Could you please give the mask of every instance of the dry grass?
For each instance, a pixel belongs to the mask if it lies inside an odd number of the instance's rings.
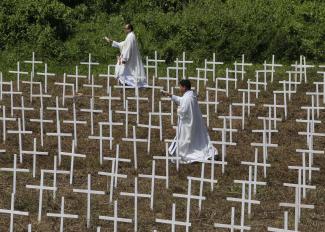
[[[59,174],[57,198],[53,200],[52,193],[45,191],[43,201],[43,214],[41,223],[37,224],[38,198],[38,191],[24,188],[26,184],[39,184],[40,169],[51,169],[53,165],[53,156],[57,154],[57,139],[53,137],[46,137],[44,149],[38,146],[38,150],[49,151],[49,156],[37,158],[37,176],[34,180],[31,174],[18,174],[17,181],[16,209],[31,212],[29,217],[15,217],[15,231],[25,231],[28,223],[33,223],[33,231],[59,231],[59,220],[47,217],[46,212],[58,212],[60,207],[60,197],[65,196],[66,212],[80,215],[78,220],[64,220],[65,231],[86,231],[86,195],[72,192],[72,188],[85,188],[87,184],[87,173],[92,174],[92,189],[106,191],[107,178],[97,174],[98,171],[109,171],[111,167],[110,161],[99,166],[99,141],[89,140],[90,126],[88,121],[88,125],[78,125],[78,145],[77,152],[88,155],[86,159],[76,159],[73,185],[69,186],[69,176]],[[245,224],[252,226],[252,231],[267,231],[267,226],[278,227],[283,226],[283,216],[284,208],[279,207],[279,202],[294,202],[294,192],[289,188],[283,186],[283,182],[297,182],[297,175],[295,171],[289,171],[287,165],[301,165],[301,158],[294,149],[307,147],[305,137],[298,135],[298,131],[305,130],[304,125],[297,123],[294,119],[304,117],[305,113],[300,107],[311,103],[304,93],[313,89],[312,84],[302,84],[289,104],[288,119],[278,125],[279,132],[273,135],[273,143],[279,144],[278,148],[269,150],[269,162],[272,166],[268,169],[267,186],[259,187],[255,199],[260,200],[261,204],[252,206],[252,215],[250,219],[245,218]],[[196,200],[191,203],[191,231],[217,231],[213,227],[213,223],[230,223],[231,206],[236,206],[236,215],[240,214],[240,204],[226,201],[226,197],[240,197],[242,187],[233,183],[233,179],[248,179],[248,168],[240,164],[240,161],[253,161],[255,152],[249,143],[254,142],[261,142],[261,136],[250,131],[261,127],[261,121],[257,120],[257,116],[263,116],[267,113],[263,107],[263,103],[273,103],[272,90],[279,88],[278,84],[268,86],[268,92],[263,92],[258,99],[252,99],[256,104],[251,113],[251,117],[246,121],[245,130],[241,130],[240,122],[234,122],[234,127],[240,130],[232,138],[238,145],[227,149],[227,164],[225,172],[222,176],[219,166],[216,172],[216,177],[219,182],[212,193],[208,184],[204,186],[204,194],[207,198],[200,213]],[[186,201],[172,197],[172,193],[187,193],[187,176],[200,176],[200,164],[182,165],[178,173],[174,165],[170,164],[170,187],[166,190],[164,181],[156,180],[154,210],[150,210],[149,199],[139,199],[138,214],[139,231],[170,231],[170,226],[155,223],[155,218],[171,219],[172,202],[176,202],[176,218],[185,221]],[[114,199],[118,199],[119,216],[133,218],[133,198],[118,195],[120,191],[133,192],[134,178],[138,173],[151,174],[152,155],[164,155],[164,143],[160,141],[158,131],[154,131],[152,137],[151,153],[147,155],[146,144],[138,144],[138,171],[134,171],[133,164],[121,164],[118,172],[129,175],[127,179],[119,180],[118,187],[114,193]],[[308,191],[307,198],[303,202],[314,204],[315,210],[302,209],[300,231],[323,231],[325,226],[325,195],[324,172],[325,168],[324,157],[316,156],[313,164],[320,168],[320,172],[313,172],[313,185],[317,186],[316,190]],[[91,200],[91,227],[88,231],[95,231],[96,226],[101,226],[103,231],[112,231],[113,223],[98,220],[98,215],[113,215],[113,204],[108,203],[108,196],[95,195]],[[218,115],[227,115],[229,102],[241,102],[241,96],[234,90],[230,97],[220,96],[222,102],[219,106],[217,115],[211,108],[211,128],[222,126],[222,121],[217,119]],[[0,146],[8,151],[0,157],[0,167],[12,167],[13,154],[18,153],[18,140],[16,135],[8,135],[6,143]],[[9,208],[12,185],[12,174],[0,172],[1,193],[0,208]],[[120,156],[133,160],[133,147],[131,143],[120,141],[124,135],[124,126],[114,128],[114,144],[120,144]],[[32,140],[36,136],[39,144],[39,124],[27,122],[27,130],[33,130],[33,135],[24,136],[23,145],[25,150],[32,150]],[[99,134],[97,122],[108,120],[106,101],[96,100],[95,107],[103,109],[104,113],[95,116],[95,135]],[[31,105],[28,97],[29,87],[24,85],[25,104],[35,108],[35,111],[26,113],[26,118],[38,118],[39,101],[35,99]],[[142,103],[140,121],[145,124],[148,119],[147,114],[150,109],[151,90],[141,90],[141,96],[149,96],[149,103]],[[62,90],[51,83],[50,91],[53,97],[45,101],[45,106],[55,106],[55,96],[60,95]],[[173,138],[175,134],[169,119],[164,117],[164,138]],[[139,188],[141,193],[150,193],[150,180],[139,179]],[[0,231],[8,231],[9,219],[8,215],[0,214]],[[70,111],[61,113],[61,120],[72,119],[72,100],[66,100]],[[89,107],[89,98],[77,98],[77,109]],[[32,158],[24,155],[24,162],[19,167],[32,169]],[[104,142],[104,156],[115,156],[115,148],[109,151],[109,142]],[[71,151],[71,138],[62,140],[62,151]],[[164,161],[157,161],[157,175],[165,175]],[[62,157],[61,169],[69,170],[71,160],[67,157]],[[133,231],[133,224],[118,224],[119,231]],[[137,127],[137,137],[147,138],[147,129]],[[77,112],[79,120],[89,120],[89,113]],[[56,132],[55,124],[46,124],[45,132]],[[61,123],[62,131],[72,133],[72,126]],[[46,110],[45,119],[55,119],[55,112]],[[323,139],[315,139],[316,147],[323,151]],[[220,135],[210,130],[211,140],[220,140]],[[132,125],[136,125],[135,116],[130,116],[130,136],[132,132]],[[289,209],[290,229],[293,225],[294,212]],[[46,185],[52,185],[52,176],[47,174],[45,180]],[[114,102],[113,110],[122,109],[121,102]],[[194,182],[192,193],[198,194],[199,184]],[[124,121],[123,115],[115,114],[114,121]],[[1,102],[9,108],[10,104],[8,96]],[[321,124],[317,126],[317,131],[325,131],[325,126]],[[163,108],[167,111],[171,104],[164,102]],[[20,105],[20,97],[15,97],[15,105]],[[99,90],[95,95],[105,95],[104,90]],[[16,123],[8,123],[9,127],[16,129]],[[89,89],[80,89],[85,94],[90,94]],[[114,90],[113,95],[121,95],[120,90]],[[239,82],[239,88],[246,87],[244,82]],[[240,109],[234,108],[234,114],[240,114]],[[206,165],[206,175],[209,175],[210,167]],[[262,180],[262,171],[260,170],[258,179]],[[133,95],[133,91],[126,91],[129,96]],[[16,111],[15,116],[20,118],[20,112]],[[131,108],[135,110],[135,104],[130,103]],[[321,113],[320,119],[324,120],[325,115]],[[109,135],[106,129],[104,135]],[[205,107],[201,106],[204,114]],[[183,231],[183,227],[176,230]]]

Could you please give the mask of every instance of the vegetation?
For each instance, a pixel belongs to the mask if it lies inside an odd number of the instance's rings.
[[[119,41],[124,38],[122,27],[125,22],[131,22],[135,27],[141,50],[143,56],[152,56],[156,49],[164,59],[170,62],[180,55],[182,51],[186,51],[191,59],[198,61],[211,57],[213,52],[216,52],[218,59],[224,61],[232,61],[244,53],[248,60],[261,62],[265,59],[269,59],[273,53],[283,62],[289,62],[296,59],[300,54],[304,54],[310,60],[322,63],[325,59],[324,53],[325,47],[325,1],[281,0],[169,0],[163,1],[147,0],[0,0],[0,39],[1,65],[10,65],[25,57],[29,57],[32,51],[36,52],[38,56],[55,65],[65,65],[87,59],[87,53],[91,52],[99,62],[105,63],[114,62],[117,52],[103,40],[103,36],[107,35]]]

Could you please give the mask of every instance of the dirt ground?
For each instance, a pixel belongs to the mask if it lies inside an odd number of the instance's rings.
[[[32,157],[24,155],[22,164],[18,164],[19,168],[30,168],[30,173],[17,173],[17,191],[15,201],[15,209],[30,212],[29,216],[14,216],[14,231],[26,231],[28,223],[32,223],[32,231],[59,231],[60,219],[45,216],[49,212],[60,212],[61,195],[65,197],[65,212],[80,215],[78,220],[65,219],[64,224],[64,231],[96,231],[96,226],[101,226],[101,231],[113,231],[113,223],[97,219],[99,215],[112,216],[114,207],[109,201],[108,195],[91,195],[91,229],[86,229],[86,216],[87,198],[86,194],[74,193],[72,188],[87,188],[87,174],[91,174],[93,190],[107,191],[107,177],[98,175],[98,171],[111,171],[111,161],[105,161],[101,167],[99,161],[99,141],[87,139],[90,134],[90,120],[89,113],[77,111],[78,120],[88,120],[88,125],[78,125],[78,146],[76,152],[87,155],[86,159],[76,158],[73,185],[69,185],[69,175],[58,175],[58,189],[56,199],[52,199],[52,192],[44,191],[42,218],[41,223],[37,222],[39,191],[25,188],[26,184],[40,184],[40,169],[53,169],[53,158],[57,153],[57,137],[45,136],[44,147],[40,146],[40,129],[38,123],[29,122],[29,118],[39,118],[40,101],[36,98],[29,102],[29,85],[22,84],[25,98],[25,106],[34,107],[35,110],[26,112],[26,130],[33,130],[33,135],[23,135],[23,150],[32,150],[33,137],[37,138],[38,150],[49,152],[49,156],[37,157],[37,177],[32,179]],[[278,206],[280,202],[294,202],[294,191],[290,188],[284,187],[282,183],[297,183],[297,171],[287,169],[289,165],[301,165],[301,156],[294,150],[307,148],[306,137],[297,135],[299,131],[306,131],[305,124],[296,122],[296,118],[306,118],[306,112],[299,107],[311,104],[310,97],[306,97],[306,91],[315,90],[312,83],[302,83],[288,104],[288,119],[278,124],[278,133],[273,134],[272,142],[278,144],[278,148],[270,148],[268,162],[272,165],[267,171],[267,179],[263,178],[262,168],[258,173],[258,180],[267,182],[267,186],[260,186],[254,199],[261,201],[260,205],[253,205],[251,218],[245,217],[245,224],[250,225],[253,231],[267,231],[267,226],[276,227],[283,227],[283,211],[289,210],[289,228],[293,229],[294,221],[294,210]],[[250,142],[263,142],[259,133],[252,133],[252,129],[262,129],[262,120],[257,120],[257,116],[266,116],[266,110],[262,104],[273,102],[273,90],[280,89],[281,85],[274,83],[286,76],[283,72],[275,75],[275,82],[268,85],[267,91],[263,91],[257,100],[252,93],[252,101],[257,105],[251,109],[251,115],[245,122],[245,129],[241,131],[241,122],[235,120],[233,126],[239,131],[233,134],[233,140],[237,145],[227,147],[227,165],[223,175],[219,165],[214,176],[218,181],[214,190],[210,192],[210,184],[205,184],[203,194],[206,198],[200,213],[197,200],[192,200],[190,213],[191,231],[228,231],[212,227],[214,223],[230,223],[231,206],[236,208],[236,222],[239,223],[240,203],[227,202],[226,197],[241,197],[241,188],[240,184],[234,184],[234,180],[248,179],[248,166],[240,165],[240,161],[254,161],[254,148],[250,146]],[[174,164],[170,164],[170,187],[166,189],[164,180],[156,180],[155,191],[154,210],[150,211],[150,201],[141,197],[138,201],[138,231],[170,231],[170,225],[155,223],[155,218],[171,219],[172,204],[176,202],[176,219],[182,221],[186,219],[186,200],[172,197],[173,192],[187,194],[187,176],[201,176],[201,164],[181,165],[178,173]],[[120,217],[132,218],[134,201],[132,197],[120,196],[119,192],[134,192],[134,177],[138,174],[151,174],[153,155],[165,155],[165,143],[159,140],[159,131],[153,129],[151,151],[148,155],[146,144],[138,143],[138,171],[134,170],[133,163],[120,163],[119,172],[128,175],[127,179],[119,179],[113,198],[118,200],[119,212]],[[325,186],[324,182],[325,164],[323,155],[315,155],[314,166],[319,167],[320,172],[313,172],[311,184],[316,186],[316,190],[309,190],[303,202],[314,205],[315,209],[302,209],[299,231],[325,231]],[[221,140],[221,134],[211,130],[222,125],[222,120],[216,116],[228,115],[229,103],[241,102],[241,96],[231,83],[230,97],[220,94],[220,104],[216,114],[213,107],[210,108],[210,136],[213,141]],[[122,141],[125,130],[124,126],[116,126],[113,131],[114,141],[113,151],[109,149],[109,141],[104,141],[104,157],[115,156],[115,145],[120,144],[120,157],[133,159],[133,143]],[[6,153],[0,155],[0,167],[12,167],[13,155],[18,153],[18,135],[8,134],[6,143],[0,145],[0,149],[6,149]],[[0,208],[10,208],[10,200],[12,189],[12,174],[8,172],[0,172],[1,195],[0,200]],[[151,109],[151,89],[140,90],[140,96],[148,97],[149,101],[140,103],[140,123],[148,123],[148,113]],[[94,134],[99,135],[98,122],[108,120],[107,101],[95,99],[95,107],[103,110],[103,114],[96,114],[94,118]],[[70,111],[60,113],[61,131],[72,133],[73,127],[69,124],[63,124],[62,121],[72,119],[72,99],[67,99],[66,106]],[[55,96],[62,95],[62,88],[53,84],[54,80],[49,80],[51,98],[45,100],[44,107],[55,106]],[[163,116],[163,139],[172,139],[175,135],[175,131],[172,127],[169,116]],[[139,193],[150,193],[150,179],[139,178]],[[0,231],[8,231],[10,219],[9,215],[0,214]],[[78,97],[76,104],[77,109],[89,108],[89,97]],[[165,161],[156,161],[156,175],[165,175]],[[62,151],[71,152],[71,138],[62,138]],[[59,169],[70,170],[70,158],[62,155],[62,163]],[[133,224],[118,223],[118,231],[133,231]],[[324,139],[320,137],[314,140],[315,148],[323,151]],[[137,138],[147,138],[147,129],[137,127]],[[55,119],[55,111],[44,110],[44,119]],[[132,125],[136,125],[136,117],[132,115],[129,119],[129,136],[132,136]],[[9,116],[10,97],[6,94],[1,104],[7,106],[7,116]],[[45,133],[57,131],[54,123],[45,125]],[[122,101],[113,101],[113,110],[123,110]],[[46,174],[44,183],[48,186],[52,186],[53,178],[51,174]],[[195,181],[192,185],[192,194],[199,195],[199,183]],[[124,114],[113,114],[113,121],[124,122]],[[323,123],[316,126],[316,132],[325,132],[325,127]],[[163,101],[163,110],[169,112],[170,102]],[[241,107],[234,107],[233,115],[241,115]],[[89,88],[79,88],[85,96],[91,93]],[[238,88],[247,88],[246,81],[239,81]],[[96,91],[96,96],[105,96],[104,88]],[[310,81],[318,79],[314,71],[309,74]],[[15,96],[14,102],[15,106],[20,106],[20,96]],[[17,129],[16,123],[8,122],[8,129]],[[205,176],[210,177],[210,166],[206,164]],[[122,96],[120,90],[113,89],[113,96]],[[130,110],[135,110],[135,101],[129,101]],[[97,84],[107,85],[104,80],[95,79]],[[127,96],[134,96],[133,90],[127,90]],[[15,110],[14,117],[20,117],[20,111]],[[156,90],[156,104],[161,95]],[[109,130],[105,126],[104,135],[109,136]],[[185,231],[184,227],[177,227],[176,231]],[[325,114],[321,111],[320,120],[324,120]],[[253,71],[246,76],[253,79]],[[201,108],[204,115],[206,108],[202,104]],[[157,85],[164,85],[163,81],[158,81]],[[220,155],[221,147],[216,145]],[[213,86],[212,80],[207,86]],[[201,93],[205,92],[202,84]],[[158,124],[158,117],[153,120]],[[36,86],[33,91],[39,92]],[[200,100],[204,100],[204,96],[200,96]],[[211,93],[211,100],[215,96]],[[112,85],[117,84],[111,80]]]

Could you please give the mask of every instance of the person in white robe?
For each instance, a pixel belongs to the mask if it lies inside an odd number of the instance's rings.
[[[119,81],[123,85],[124,84],[128,86],[139,87],[143,87],[147,86],[147,80],[144,67],[138,47],[136,37],[133,31],[133,26],[130,24],[126,24],[124,30],[127,35],[125,40],[121,42],[117,42],[110,39],[111,38],[105,37],[107,42],[112,42],[112,46],[120,49],[120,54],[117,59],[117,63],[115,67],[115,76]]]
[[[178,116],[178,122],[176,136],[173,141],[169,148],[169,154],[173,156],[177,156],[181,157],[181,163],[185,163],[200,162],[207,160],[211,158],[214,159],[217,154],[217,150],[211,143],[207,128],[203,119],[201,111],[198,104],[197,95],[194,91],[191,90],[191,84],[189,80],[180,80],[180,91],[183,95],[182,97],[176,96],[165,92],[165,96],[166,95],[170,96],[172,101],[176,103],[178,106],[177,112]]]

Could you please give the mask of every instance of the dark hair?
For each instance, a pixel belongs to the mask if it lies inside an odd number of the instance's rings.
[[[129,23],[127,23],[126,26],[130,31],[133,31],[133,25]]]
[[[180,80],[179,84],[184,87],[186,87],[187,90],[190,90],[191,88],[191,82],[190,81],[186,79],[181,79],[183,80]]]

